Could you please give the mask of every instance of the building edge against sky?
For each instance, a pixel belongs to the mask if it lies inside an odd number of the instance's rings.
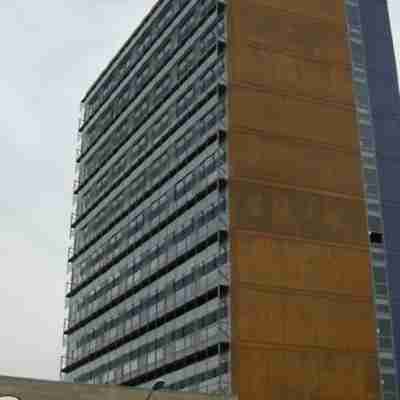
[[[134,36],[133,44],[125,47],[115,69],[107,72],[87,96],[79,152],[79,179],[75,185],[76,207],[72,221],[74,242],[69,254],[71,277],[67,295],[69,299],[69,315],[65,326],[67,354],[62,367],[67,379],[82,382],[111,382],[151,386],[154,379],[163,376],[170,389],[193,389],[205,391],[223,391],[229,388],[229,277],[228,260],[225,149],[225,4],[213,0],[201,1],[162,1],[156,6]]]
[[[400,315],[396,272],[400,251],[399,218],[400,190],[394,182],[399,170],[398,88],[386,1],[325,1],[253,0],[176,0],[159,2],[85,96],[77,157],[79,176],[74,188],[73,243],[69,255],[65,334],[66,350],[61,369],[65,380],[96,383],[113,382],[149,387],[159,376],[166,380],[170,389],[233,392],[241,397],[398,399],[395,343],[400,340]]]

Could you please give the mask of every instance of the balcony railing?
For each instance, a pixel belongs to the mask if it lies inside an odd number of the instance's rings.
[[[186,312],[207,301],[218,296],[220,287],[219,282],[214,281],[206,285],[199,285],[189,295],[177,300],[175,296],[175,302],[165,301],[165,306],[161,312],[150,315],[145,319],[139,318],[136,324],[127,325],[123,322],[120,329],[116,329],[116,336],[106,336],[93,342],[93,344],[82,349],[79,354],[70,355],[64,359],[65,365],[62,372],[67,372],[76,368],[83,363],[94,357],[96,358],[107,352],[107,349],[118,347],[137,336],[143,334],[144,331],[151,331],[154,327],[173,319],[179,314]],[[226,341],[226,331],[220,330],[219,334],[224,336]],[[197,299],[200,303],[195,303]],[[226,294],[226,290],[223,292]]]

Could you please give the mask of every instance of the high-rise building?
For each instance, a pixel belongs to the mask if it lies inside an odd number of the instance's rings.
[[[67,318],[64,329],[66,349],[61,368],[65,381],[127,384],[148,387],[162,378],[170,389],[212,392],[232,392],[245,399],[305,399],[399,400],[397,371],[400,347],[400,291],[398,266],[400,262],[400,140],[399,97],[386,0],[160,0],[88,91],[83,100],[77,159],[79,175],[74,190],[73,243],[68,256]]]

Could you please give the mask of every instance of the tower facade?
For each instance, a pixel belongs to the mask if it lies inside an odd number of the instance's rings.
[[[160,0],[83,98],[77,159],[79,175],[74,188],[73,243],[68,256],[67,316],[64,329],[66,348],[61,370],[66,381],[127,384],[149,387],[161,377],[170,389],[212,392],[232,392],[244,398],[398,400],[395,343],[400,331],[400,317],[396,267],[400,252],[398,228],[400,191],[392,182],[399,168],[398,91],[386,1],[374,0],[363,3],[353,0],[306,0],[298,3],[288,0]]]

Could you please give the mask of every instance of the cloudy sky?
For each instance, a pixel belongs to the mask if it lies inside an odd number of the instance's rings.
[[[0,61],[0,184],[0,374],[4,374],[52,379],[58,378],[63,312],[63,302],[66,266],[67,231],[71,209],[73,169],[79,102],[84,92],[156,0],[1,0],[0,19],[1,52]],[[396,49],[400,57],[400,5],[398,0],[389,0]]]

